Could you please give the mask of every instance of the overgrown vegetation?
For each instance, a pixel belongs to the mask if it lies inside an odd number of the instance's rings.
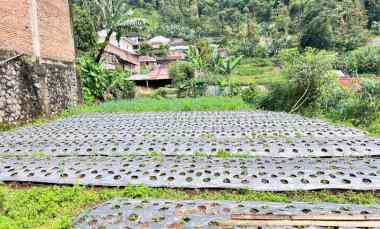
[[[193,98],[160,99],[150,98],[140,98],[129,100],[112,101],[100,104],[87,105],[70,109],[63,116],[69,116],[81,113],[104,112],[154,112],[185,111],[216,111],[239,110],[251,109],[251,106],[247,104],[239,97],[200,97],[195,99]]]
[[[135,87],[134,83],[128,80],[128,72],[121,70],[106,70],[102,65],[96,64],[93,58],[88,56],[83,56],[80,60],[80,70],[82,82],[83,89],[84,99],[87,103],[91,103],[97,101],[104,101],[113,99],[129,99],[134,97],[135,93]]]
[[[348,53],[341,57],[341,59],[338,63],[338,67],[353,76],[357,76],[361,74],[371,74],[375,76],[380,74],[380,46],[365,46],[367,47],[362,47]]]
[[[184,190],[148,188],[142,186],[138,187],[114,188],[87,188],[75,186],[76,187],[43,187],[23,188],[0,186],[0,228],[4,229],[25,228],[36,228],[57,229],[70,228],[74,219],[78,214],[83,213],[83,209],[94,206],[99,203],[118,197],[134,199],[159,199],[182,200],[195,200],[199,199],[208,200],[260,201],[283,202],[289,202],[293,201],[302,202],[312,202],[316,203],[320,202],[347,203],[371,205],[380,203],[380,197],[377,193],[347,192],[342,192],[336,193],[329,191],[307,192],[276,193],[266,192],[256,192],[243,190],[237,191],[220,191],[198,190],[188,191]]]
[[[334,53],[312,49],[307,49],[302,52],[295,49],[289,50],[283,50],[280,55],[283,69],[281,74],[285,77],[285,81],[280,83],[273,83],[264,89],[254,85],[242,93],[243,100],[259,108],[268,110],[279,111],[296,112],[311,116],[321,116],[334,121],[338,121],[347,122],[359,127],[364,128],[373,133],[379,134],[380,94],[380,82],[373,77],[358,79],[347,86],[341,84],[338,77],[333,70],[339,61]],[[361,73],[369,73],[375,69],[376,61],[380,55],[374,54],[370,57],[374,62],[367,60],[364,56],[361,58],[362,53],[372,52],[367,47],[353,52],[348,58],[351,59],[350,65],[357,73],[359,68]],[[374,48],[374,53],[377,53],[376,48]]]

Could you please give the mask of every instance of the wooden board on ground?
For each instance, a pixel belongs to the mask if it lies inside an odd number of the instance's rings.
[[[233,214],[230,220],[219,222],[216,223],[220,226],[264,226],[312,226],[335,227],[380,227],[380,216],[376,215],[340,215],[336,214],[320,215],[270,215],[248,214]]]

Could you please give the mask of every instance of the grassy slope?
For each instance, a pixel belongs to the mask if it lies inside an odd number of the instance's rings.
[[[288,202],[292,201],[307,202],[323,202],[346,203],[364,204],[368,205],[380,203],[380,196],[372,193],[365,193],[343,192],[336,194],[328,191],[280,193],[241,191],[219,191],[197,190],[188,191],[169,189],[157,189],[142,187],[129,187],[122,189],[113,188],[115,189],[105,188],[101,189],[77,187],[35,187],[26,189],[20,188],[0,187],[0,229],[29,228],[69,228],[76,216],[82,212],[84,208],[89,207],[116,197],[120,197],[137,199],[150,199],[154,198],[159,199],[185,200],[196,199],[212,200],[259,201]]]
[[[242,62],[236,69],[230,79],[235,83],[239,83],[245,85],[255,84],[267,86],[268,85],[279,82],[280,83],[285,80],[283,76],[280,73],[279,69],[276,68],[270,59],[264,59],[246,58]]]

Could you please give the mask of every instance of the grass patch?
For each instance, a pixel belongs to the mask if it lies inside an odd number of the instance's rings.
[[[112,101],[99,104],[87,105],[80,106],[69,109],[59,115],[48,118],[43,118],[35,120],[29,123],[21,123],[12,125],[2,126],[0,124],[0,131],[8,131],[20,127],[42,125],[54,120],[65,118],[83,113],[108,112],[174,112],[197,111],[220,111],[243,110],[247,110],[252,109],[252,106],[247,104],[239,97],[199,97],[197,98],[182,98],[164,99],[144,98],[140,98],[129,100]]]
[[[218,151],[215,156],[215,157],[220,158],[226,159],[231,158],[238,158],[243,159],[254,158],[247,153],[246,154],[242,153],[239,154],[233,153],[226,151]]]
[[[197,98],[185,98],[165,99],[143,98],[139,98],[131,100],[127,100],[113,101],[95,105],[77,107],[65,112],[64,116],[69,116],[82,113],[107,112],[166,112],[170,111],[173,112],[196,111],[221,111],[238,110],[251,109],[251,106],[247,104],[239,97],[199,97]]]
[[[76,216],[81,213],[87,208],[111,199],[118,197],[134,199],[159,199],[182,200],[196,200],[200,199],[209,200],[255,201],[288,202],[294,201],[303,202],[315,202],[348,203],[370,205],[380,203],[380,197],[377,193],[347,192],[334,193],[330,191],[306,192],[278,193],[245,191],[246,190],[236,191],[188,190],[162,189],[142,187],[128,187],[120,189],[116,188],[96,188],[48,186],[27,188],[18,187],[0,186],[0,228],[4,229],[17,228],[44,228],[48,229],[69,228]]]
[[[266,59],[248,58],[243,61],[236,69],[230,79],[234,83],[245,85],[249,85],[254,84],[267,86],[276,83],[280,83],[285,81],[285,78],[281,74],[279,69],[275,67],[270,59]]]

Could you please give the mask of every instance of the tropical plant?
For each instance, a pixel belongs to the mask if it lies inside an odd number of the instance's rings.
[[[127,1],[123,0],[83,0],[82,3],[85,8],[90,14],[95,22],[99,30],[106,30],[107,32],[105,39],[100,48],[96,57],[95,62],[99,63],[106,47],[108,44],[113,34],[116,34],[116,38],[119,40],[121,36],[125,33],[130,31],[142,29],[145,24],[145,20],[141,18],[134,16],[134,12],[128,8]]]
[[[178,97],[192,97],[203,96],[205,92],[206,86],[207,86],[205,82],[201,80],[197,79],[192,79],[184,81],[177,85],[178,91]]]
[[[93,51],[96,47],[97,43],[97,36],[94,23],[91,19],[91,18],[87,11],[84,10],[79,6],[75,4],[73,7],[73,11],[74,17],[73,16],[74,36],[75,46],[78,54],[81,55],[85,53]]]
[[[336,54],[325,51],[319,51],[308,47],[303,54],[296,49],[283,50],[280,55],[284,68],[284,73],[291,85],[292,90],[295,90],[295,94],[299,95],[295,103],[290,110],[290,112],[295,112],[304,107],[307,107],[313,104],[319,96],[321,87],[325,82],[329,80],[330,74],[334,68],[334,66],[336,59]]]
[[[126,72],[122,71],[113,71],[109,73],[109,77],[111,78],[111,83],[107,89],[110,94],[112,94],[113,98],[122,99],[127,99],[134,98],[135,94],[135,85],[132,81],[128,80],[128,75]]]
[[[206,59],[201,54],[198,48],[191,46],[187,52],[186,53],[187,58],[195,68],[198,72],[201,72],[207,68],[208,64],[206,61]]]
[[[83,88],[83,92],[85,100],[89,101],[94,99],[99,100],[104,100],[104,95],[110,83],[107,77],[106,71],[102,65],[96,63],[92,57],[87,56],[83,56],[79,61],[82,82]]]
[[[234,57],[235,56],[227,57],[223,58],[219,56],[216,61],[216,68],[219,73],[226,75],[231,75],[233,71],[240,63],[243,57],[244,56]]]
[[[191,63],[183,61],[177,61],[179,62],[172,63],[169,68],[169,74],[172,79],[174,79],[175,83],[181,83],[184,81],[190,80],[194,78],[195,76],[195,72],[194,68]]]
[[[369,46],[367,47],[363,47],[350,52],[345,54],[342,60],[343,60],[339,67],[343,70],[352,75],[363,74],[376,74],[374,75],[380,74],[380,46]]]

